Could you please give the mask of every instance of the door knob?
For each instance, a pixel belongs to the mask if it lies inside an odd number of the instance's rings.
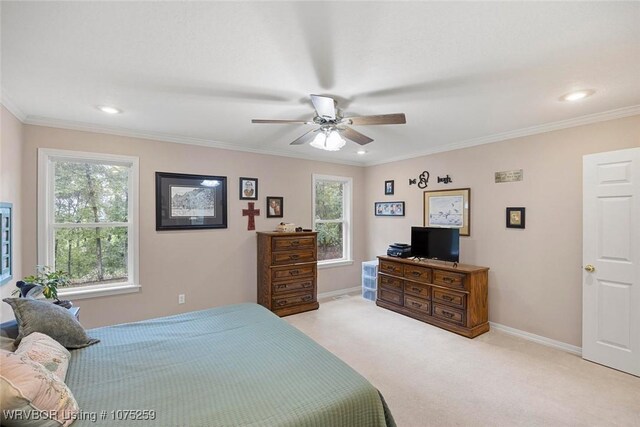
[[[587,272],[591,273],[595,271],[595,267],[593,265],[589,264],[587,264],[584,268]]]

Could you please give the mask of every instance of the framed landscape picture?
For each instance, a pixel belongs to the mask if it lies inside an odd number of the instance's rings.
[[[227,177],[156,172],[156,230],[200,229],[215,228],[227,228]]]
[[[240,196],[240,200],[258,200],[258,178],[252,178],[240,177],[239,180]]]
[[[405,201],[397,201],[395,202],[375,202],[374,207],[374,212],[375,216],[405,216]]]
[[[424,191],[424,209],[423,214],[425,227],[458,228],[461,236],[470,236],[470,188],[457,189],[434,191]]]
[[[394,193],[394,180],[389,180],[385,181],[385,195],[393,195]]]

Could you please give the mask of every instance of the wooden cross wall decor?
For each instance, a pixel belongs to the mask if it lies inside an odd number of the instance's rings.
[[[248,225],[247,229],[248,231],[255,230],[255,216],[259,216],[260,214],[260,209],[254,209],[254,202],[248,202],[248,209],[243,209],[242,211],[242,215],[244,216],[248,216]]]

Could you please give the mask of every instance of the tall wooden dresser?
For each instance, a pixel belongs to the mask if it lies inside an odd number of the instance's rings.
[[[475,337],[489,330],[488,315],[488,267],[460,264],[456,268],[449,263],[429,261],[417,261],[406,259],[379,256],[377,305],[459,334],[471,338]]]
[[[316,309],[320,306],[317,301],[317,232],[297,232],[293,233],[279,232],[257,232],[258,238],[257,276],[258,280],[257,299],[258,303],[280,316],[285,316]]]

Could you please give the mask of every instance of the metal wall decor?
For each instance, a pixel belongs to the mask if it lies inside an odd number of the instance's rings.
[[[424,189],[428,186],[428,182],[430,175],[428,171],[423,171],[418,177],[418,178],[413,179],[409,179],[409,185],[413,185],[417,184],[417,185],[420,189]]]

